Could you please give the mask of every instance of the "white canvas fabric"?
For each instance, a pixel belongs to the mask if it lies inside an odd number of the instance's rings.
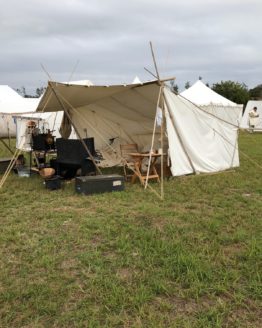
[[[184,97],[192,102],[197,105],[204,110],[226,121],[238,126],[242,117],[243,105],[239,105],[218,94],[204,84],[201,80],[196,81],[191,87],[180,93],[180,95]]]
[[[262,100],[258,101],[248,101],[247,105],[246,106],[245,111],[241,120],[240,124],[240,128],[245,129],[249,129],[249,112],[255,107],[257,107],[257,112],[259,115],[259,116],[256,123],[254,131],[262,131]]]
[[[0,85],[0,138],[12,137],[16,137],[16,127],[15,120],[12,115],[18,115],[24,113],[30,113],[35,111],[39,103],[39,99],[33,98],[24,98],[7,85]]]
[[[56,115],[36,114],[32,114],[35,112],[41,98],[25,98],[21,96],[15,91],[7,85],[0,85],[0,138],[17,137],[17,146],[22,144],[20,138],[22,135],[26,128],[26,118],[35,119],[37,123],[41,122],[45,124],[45,126],[52,126],[56,116],[55,136],[60,137],[60,135],[58,131],[61,123],[62,118],[62,114]],[[81,80],[79,81],[72,81],[64,83],[70,85],[76,85],[89,86],[93,83],[89,80]],[[76,136],[74,131],[70,134],[70,138],[75,138]],[[18,121],[19,127],[15,126]],[[28,149],[27,144],[24,148]],[[17,118],[21,115],[21,119]]]
[[[34,121],[39,132],[40,133],[46,133],[49,129],[55,138],[61,138],[61,135],[59,131],[64,112],[60,111],[59,112],[45,113],[39,113],[25,114],[15,117],[16,121],[16,148],[26,151],[31,151],[31,135],[28,129],[28,121]],[[73,129],[69,138],[72,139],[76,139],[77,137]]]
[[[4,138],[15,137],[15,133],[16,129],[15,120],[12,116],[11,114],[0,113],[0,138]]]
[[[132,84],[142,84],[142,83],[138,76],[136,76],[132,82]]]
[[[156,80],[142,84],[121,85],[113,86],[92,86],[86,87],[73,85],[69,86],[64,84],[52,82],[41,100],[37,111],[56,111],[61,110],[61,101],[64,108],[69,111],[72,120],[82,137],[95,137],[95,147],[104,157],[100,164],[102,166],[112,166],[121,163],[120,149],[119,145],[127,143],[137,143],[140,151],[150,149],[154,124],[156,115],[159,110],[157,104],[161,88]],[[166,133],[168,137],[170,157],[171,157],[173,175],[181,175],[196,172],[215,172],[237,166],[239,166],[236,128],[204,112],[188,101],[172,93],[168,88],[164,86],[164,91],[166,119]],[[160,148],[160,127],[157,125],[154,145],[154,149]],[[176,130],[170,115],[175,118]],[[188,158],[193,162],[193,169]]]
[[[30,113],[35,111],[37,107],[39,102],[39,98],[25,98],[21,96],[11,88],[9,86],[5,85],[0,85],[0,113],[3,114],[25,113]]]
[[[164,92],[166,103],[165,109],[167,121],[167,129],[169,144],[169,149],[172,166],[171,167],[172,174],[175,176],[193,173],[207,172],[213,172],[225,170],[231,167],[235,167],[239,166],[239,161],[237,139],[237,129],[221,121],[216,119],[204,112],[198,109],[191,103],[180,96],[176,97],[166,88]],[[172,116],[175,123],[175,129],[173,126],[171,120]]]

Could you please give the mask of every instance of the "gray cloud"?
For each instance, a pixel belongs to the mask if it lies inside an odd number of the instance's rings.
[[[121,83],[129,83],[137,74],[143,81],[152,78],[143,68],[154,70],[148,41],[153,42],[160,71],[162,77],[177,76],[177,82],[182,90],[186,81],[194,82],[199,76],[203,76],[205,82],[213,83],[229,79],[246,83],[250,88],[261,82],[260,78],[262,71],[262,46],[259,38],[262,25],[260,17],[262,6],[261,0],[186,0],[182,2],[177,0],[139,0],[128,1],[104,0],[97,1],[83,0],[48,0],[44,1],[22,0],[0,0],[1,7],[0,18],[0,40],[1,44],[0,77],[0,84],[8,84],[15,88],[22,86],[32,90],[47,83],[48,78],[41,68],[41,63],[45,66],[54,80],[64,81],[68,79],[77,61],[79,62],[72,79],[89,79],[98,84]]]

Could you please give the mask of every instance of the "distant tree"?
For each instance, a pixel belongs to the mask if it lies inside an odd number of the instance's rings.
[[[35,93],[34,95],[27,93],[26,89],[23,85],[20,89],[16,89],[16,90],[22,97],[27,98],[38,98],[43,94],[46,89],[47,88],[43,87],[36,88]]]
[[[249,92],[247,86],[243,83],[236,82],[228,80],[229,81],[222,81],[219,83],[213,84],[212,89],[219,94],[234,102],[238,104],[246,104],[250,98]]]
[[[179,88],[177,84],[175,84],[175,80],[172,80],[170,81],[171,89],[174,93],[178,93]]]
[[[23,97],[25,97],[26,93],[26,90],[24,86],[23,85],[20,89],[16,89],[17,93],[18,93]]]
[[[202,80],[202,77],[200,75],[198,79],[201,80]]]
[[[46,88],[42,87],[38,88],[36,88],[36,97],[39,97],[45,92]]]
[[[209,87],[210,87],[209,83],[207,81],[206,86]]]
[[[190,81],[187,81],[185,84],[185,89],[187,89],[191,87]]]
[[[262,99],[262,84],[257,85],[255,88],[249,90],[249,94],[251,99],[258,100]]]

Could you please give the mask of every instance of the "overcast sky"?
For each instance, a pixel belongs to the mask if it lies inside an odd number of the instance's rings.
[[[154,73],[153,62],[148,41],[152,41],[161,77],[163,78],[175,76],[181,92],[186,82],[194,83],[200,76],[211,85],[222,80],[231,80],[245,83],[250,88],[262,83],[262,43],[261,39],[262,21],[262,0],[119,0],[0,0],[0,35],[1,49],[0,72],[0,84],[7,84],[14,88],[25,86],[26,90],[32,93],[36,88],[47,85],[48,77],[41,67],[41,63],[50,75],[52,80],[61,81],[89,79],[95,84],[109,84],[130,83],[137,75],[143,82],[152,78],[144,69],[144,66]]]

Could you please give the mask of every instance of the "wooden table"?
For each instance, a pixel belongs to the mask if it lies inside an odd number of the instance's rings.
[[[155,153],[149,154],[151,153],[129,153],[129,154],[134,160],[134,174],[133,174],[131,179],[131,183],[135,182],[137,177],[138,177],[142,185],[145,185],[145,182],[147,178],[147,172],[143,172],[142,169],[143,160],[148,159],[148,161],[151,157],[151,161],[147,164],[150,166],[148,180],[151,179],[156,179],[160,183],[160,179],[156,169],[155,164],[158,158],[161,157],[161,154]]]

